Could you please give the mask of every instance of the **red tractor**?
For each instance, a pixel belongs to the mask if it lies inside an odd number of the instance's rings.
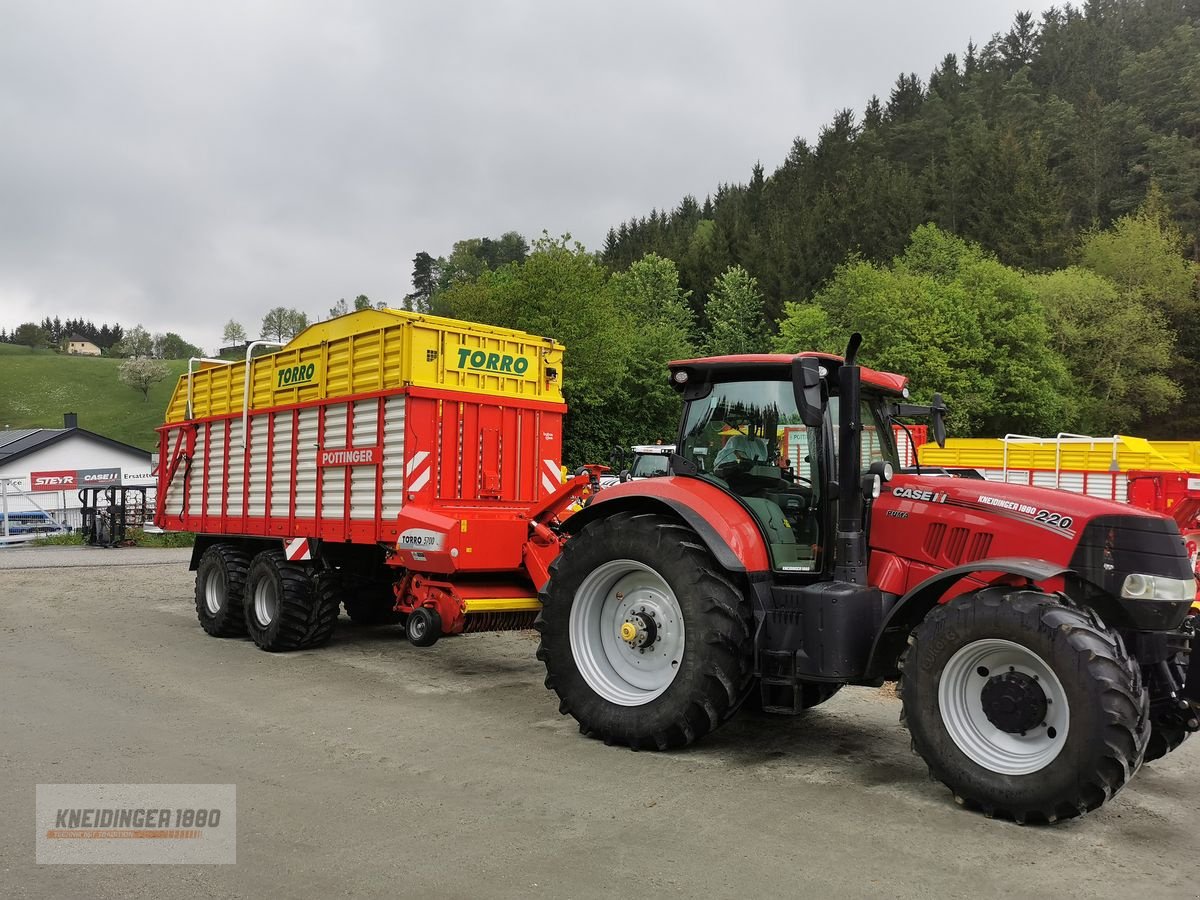
[[[819,354],[723,357],[672,362],[669,377],[685,405],[670,475],[608,488],[563,525],[570,534],[541,593],[539,658],[547,665],[547,682],[586,734],[641,750],[685,747],[727,721],[748,698],[769,712],[795,714],[823,702],[845,685],[877,685],[896,678],[914,748],[960,803],[1020,822],[1054,822],[1097,808],[1124,786],[1143,761],[1169,753],[1200,726],[1200,654],[1189,655],[1194,633],[1188,614],[1197,586],[1178,527],[1172,519],[1107,501],[1046,489],[916,474],[900,474],[892,426],[903,418],[931,417],[935,440],[944,441],[944,405],[911,406],[904,377],[857,366],[858,334],[843,358]]]

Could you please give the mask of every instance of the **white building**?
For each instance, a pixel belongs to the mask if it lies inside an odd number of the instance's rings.
[[[3,481],[10,516],[41,510],[66,519],[66,524],[78,527],[81,505],[79,490],[86,487],[103,487],[114,484],[154,488],[155,480],[151,472],[151,453],[78,427],[76,414],[69,413],[64,416],[64,428],[0,429],[0,477]],[[147,495],[152,504],[153,490]]]

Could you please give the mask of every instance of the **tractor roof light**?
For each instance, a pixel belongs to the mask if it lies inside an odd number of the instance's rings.
[[[1196,597],[1196,583],[1194,579],[1177,579],[1161,576],[1133,573],[1126,577],[1121,590],[1121,596],[1126,599],[1139,600],[1152,600],[1170,602],[1188,602]]]
[[[676,371],[671,375],[674,382],[678,384],[683,384],[687,383],[689,376],[686,370],[681,369]]]

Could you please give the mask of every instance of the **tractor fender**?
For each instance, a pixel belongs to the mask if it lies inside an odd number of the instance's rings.
[[[886,614],[873,643],[867,667],[868,676],[885,676],[892,668],[905,646],[909,633],[942,598],[950,588],[966,576],[982,573],[1014,575],[1026,578],[1031,582],[1038,583],[1057,577],[1074,574],[1074,569],[1054,563],[1030,558],[1009,557],[975,561],[945,570],[924,580],[901,597]]]
[[[692,478],[673,476],[661,476],[650,479],[625,483],[604,489],[582,510],[565,520],[563,527],[570,534],[576,534],[591,521],[625,511],[664,512],[675,515],[695,531],[722,567],[729,572],[762,572],[770,569],[767,544],[751,513],[734,498],[714,485]]]

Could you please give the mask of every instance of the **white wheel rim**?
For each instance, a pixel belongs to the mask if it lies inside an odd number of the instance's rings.
[[[1040,655],[1017,643],[999,639],[985,639],[965,645],[953,655],[943,670],[938,691],[939,710],[947,732],[961,751],[975,763],[993,772],[1006,775],[1024,775],[1039,771],[1049,765],[1063,750],[1069,731],[1069,704],[1060,680]],[[1047,702],[1044,721],[1022,734],[1005,731],[993,724],[984,711],[982,693],[990,678],[1010,671],[1036,678]]]
[[[210,615],[216,615],[224,608],[226,599],[226,586],[223,574],[218,571],[214,570],[208,573],[204,585],[204,599],[207,610]]]
[[[633,560],[619,559],[603,564],[586,577],[577,592],[571,609],[568,627],[572,653],[580,673],[591,688],[605,700],[621,706],[639,706],[651,702],[665,692],[676,676],[685,650],[684,622],[679,602],[665,579],[649,566]],[[638,622],[651,626],[639,629],[639,641],[653,634],[653,641],[640,646],[621,638],[622,625]]]
[[[269,626],[277,615],[278,597],[274,586],[269,579],[264,578],[255,586],[254,597],[254,611],[257,622],[263,627]]]

